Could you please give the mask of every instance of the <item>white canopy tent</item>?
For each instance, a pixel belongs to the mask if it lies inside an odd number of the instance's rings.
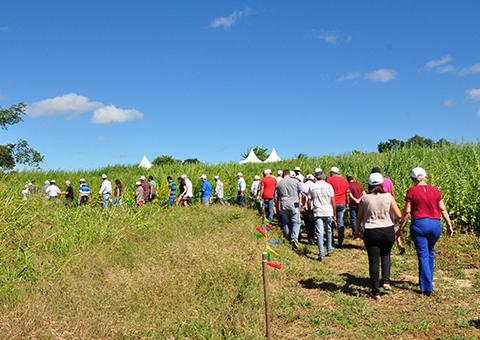
[[[239,162],[240,164],[255,163],[262,163],[262,161],[258,158],[253,150],[254,149],[251,149],[247,157],[243,160]]]
[[[144,155],[142,160],[138,166],[139,167],[146,169],[150,169],[152,166],[152,164],[145,155]]]
[[[264,162],[267,163],[277,162],[282,160],[277,153],[275,149],[276,148],[273,148],[269,156]]]

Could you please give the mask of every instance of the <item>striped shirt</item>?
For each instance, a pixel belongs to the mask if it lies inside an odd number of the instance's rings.
[[[82,184],[81,186],[80,184],[79,190],[80,196],[89,196],[90,194],[90,189],[88,185],[86,184]]]

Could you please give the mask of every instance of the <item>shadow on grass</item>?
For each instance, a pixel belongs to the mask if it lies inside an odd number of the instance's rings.
[[[359,277],[348,273],[344,273],[339,275],[345,279],[345,281],[343,285],[332,282],[319,282],[312,278],[304,280],[300,280],[299,282],[302,287],[306,289],[318,289],[329,292],[336,292],[338,291],[351,296],[370,296],[370,280],[366,277]],[[415,285],[408,281],[400,280],[391,280],[390,285],[395,288],[405,290],[415,290]]]

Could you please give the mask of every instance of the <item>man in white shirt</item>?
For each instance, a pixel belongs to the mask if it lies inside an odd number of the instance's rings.
[[[305,178],[301,173],[301,168],[297,166],[297,167],[294,168],[295,176],[291,176],[294,177],[302,183],[303,183]]]
[[[51,179],[50,184],[46,190],[46,195],[47,195],[49,200],[55,201],[58,197],[58,196],[61,192],[60,188],[56,185],[56,181]]]
[[[250,189],[250,194],[252,199],[255,203],[258,211],[260,215],[263,215],[263,213],[261,201],[258,196],[259,196],[261,187],[261,181],[260,176],[256,175],[255,174],[254,179]]]
[[[316,172],[315,174],[316,182],[311,185],[308,193],[310,205],[315,223],[318,247],[319,249],[318,261],[322,261],[325,256],[324,249],[324,228],[326,228],[327,236],[327,257],[333,252],[332,228],[332,224],[336,217],[336,206],[334,196],[333,186],[326,182],[326,176],[321,172]]]
[[[245,204],[245,199],[246,183],[241,172],[238,172],[237,175],[238,182],[237,183],[237,204],[242,207],[245,207],[246,203]]]
[[[107,179],[107,175],[106,174],[102,174],[102,176],[101,176],[103,180],[101,187],[98,194],[101,196],[103,204],[103,209],[108,209],[109,201],[112,191],[112,186],[111,182]]]
[[[223,182],[221,181],[219,176],[215,176],[214,179],[216,183],[215,190],[215,202],[220,204],[224,206],[225,205],[224,200],[224,189]]]
[[[193,185],[191,181],[188,177],[188,176],[184,174],[180,177],[184,180],[185,184],[185,189],[181,196],[182,196],[182,198],[186,200],[188,205],[192,206],[193,189]]]
[[[277,178],[276,176],[277,184],[282,180],[283,180],[283,170],[278,170],[277,173]]]

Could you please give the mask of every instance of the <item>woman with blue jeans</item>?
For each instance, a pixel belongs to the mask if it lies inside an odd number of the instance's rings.
[[[434,249],[435,245],[442,233],[442,226],[440,220],[442,215],[447,225],[447,235],[453,235],[453,228],[440,191],[435,186],[427,184],[427,176],[426,172],[423,168],[417,167],[412,170],[411,177],[415,185],[408,190],[406,196],[406,204],[402,220],[401,229],[403,230],[410,215],[412,220],[411,227],[411,234],[416,247],[419,269],[419,281],[421,293],[428,296],[432,295],[433,289],[434,259]]]

